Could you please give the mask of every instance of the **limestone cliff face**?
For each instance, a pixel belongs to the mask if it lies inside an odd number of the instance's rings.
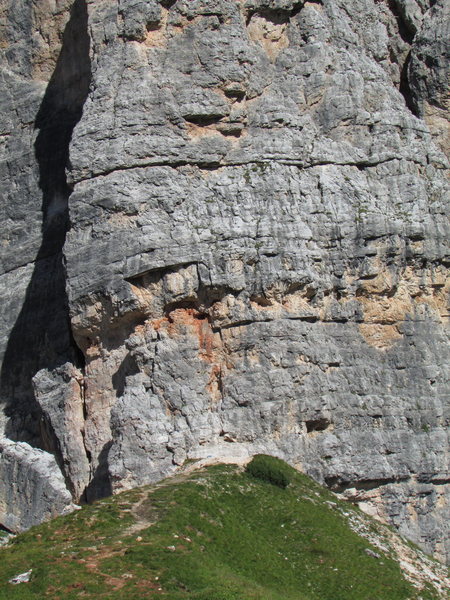
[[[75,500],[88,499],[165,477],[188,458],[245,456],[262,451],[277,454],[385,520],[438,556],[449,558],[449,475],[448,226],[445,201],[448,140],[448,7],[444,1],[412,0],[233,0],[10,2],[3,0],[2,57],[3,115],[1,176],[4,190],[2,317],[4,436],[53,453]]]

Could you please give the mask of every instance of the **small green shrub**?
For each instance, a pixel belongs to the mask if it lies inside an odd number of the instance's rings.
[[[271,456],[261,454],[259,455],[255,455],[251,461],[246,465],[246,472],[254,477],[268,482],[282,488],[286,488],[291,483],[294,469],[281,460]]]

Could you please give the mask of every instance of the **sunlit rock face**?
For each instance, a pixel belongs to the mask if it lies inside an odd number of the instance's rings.
[[[245,457],[260,451],[276,454],[363,506],[442,558],[449,556],[448,361],[449,232],[446,217],[446,150],[448,126],[446,40],[447,9],[443,1],[326,0],[310,2],[283,0],[78,1],[66,4],[57,57],[41,51],[38,81],[34,70],[12,73],[12,63],[31,49],[37,16],[31,23],[29,43],[4,58],[5,110],[21,118],[31,150],[20,156],[26,178],[10,179],[20,159],[12,152],[18,123],[6,133],[4,182],[11,218],[3,224],[9,261],[1,281],[7,307],[2,325],[5,360],[2,372],[5,435],[16,441],[23,440],[54,454],[73,498],[86,500],[159,479],[175,471],[190,457]],[[23,101],[24,91],[34,94],[35,105]],[[16,108],[27,106],[27,120]]]

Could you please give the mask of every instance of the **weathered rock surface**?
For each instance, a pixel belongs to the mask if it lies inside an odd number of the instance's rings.
[[[433,4],[418,34],[414,37],[408,69],[408,79],[412,97],[412,106],[420,116],[424,117],[432,133],[436,136],[448,157],[450,150],[450,126],[449,122],[450,106],[449,81],[450,77],[450,51],[448,41],[450,37],[450,6],[445,1],[441,0]]]
[[[65,484],[64,479],[57,467],[54,456],[41,450],[34,448],[23,442],[16,443],[5,439],[0,439],[0,520],[3,526],[14,532],[21,532],[32,526],[56,516],[70,512],[76,508],[72,501],[72,497]]]
[[[36,399],[42,411],[41,427],[42,435],[45,446],[50,449],[61,462],[60,466],[66,477],[68,487],[76,499],[83,496],[84,491],[90,482],[90,466],[84,443],[84,435],[83,374],[69,363],[50,370],[43,369],[33,378],[33,382]]]
[[[88,64],[87,8],[79,1],[38,2],[1,0],[0,8],[0,105],[2,114],[0,137],[0,201],[2,220],[0,271],[0,355],[2,362],[0,384],[2,408],[0,420],[2,434],[54,452],[57,444],[35,397],[32,380],[38,371],[45,368],[51,370],[69,361],[77,363],[78,350],[73,342],[69,322],[62,251],[68,223],[67,201],[70,191],[65,174],[68,158],[68,146],[73,128],[80,116],[83,97],[87,94]],[[0,469],[2,473],[1,501],[5,503],[6,527],[26,527],[60,511],[70,497],[54,458],[36,450],[24,451],[25,445],[18,445],[16,452],[5,446],[0,451]],[[71,456],[71,463],[87,458]],[[65,458],[57,454],[61,464]]]
[[[446,141],[441,125],[446,114],[445,2],[348,0],[139,1],[77,1],[61,22],[67,23],[57,64],[45,94],[28,73],[5,67],[5,112],[23,121],[20,89],[32,90],[34,100],[22,103],[30,111],[27,144],[35,142],[36,156],[20,154],[26,181],[9,182],[20,160],[13,153],[17,124],[11,124],[3,165],[12,219],[4,225],[10,254],[3,278],[7,308],[1,330],[5,355],[2,380],[6,436],[30,441],[54,453],[75,498],[91,498],[165,477],[187,458],[272,452],[358,501],[440,557],[449,557],[449,401],[448,298],[449,230],[446,215]],[[11,60],[17,70],[30,61],[19,46]],[[22,194],[30,207],[19,223],[15,211]],[[49,144],[62,121],[58,150]],[[53,248],[40,260],[39,244]],[[39,159],[40,135],[46,159]],[[25,228],[33,232],[24,246]],[[76,355],[72,335],[83,356]]]

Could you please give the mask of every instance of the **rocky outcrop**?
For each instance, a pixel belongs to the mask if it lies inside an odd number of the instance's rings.
[[[35,397],[42,411],[41,424],[42,437],[45,445],[60,461],[60,466],[66,477],[68,487],[75,498],[82,498],[85,489],[90,483],[90,467],[85,447],[83,434],[84,430],[83,374],[69,363],[50,370],[42,369],[33,379]]]
[[[3,526],[14,532],[20,532],[53,517],[70,512],[75,509],[70,492],[66,488],[65,483],[52,455],[21,442],[16,443],[5,439],[0,439],[0,520]]]
[[[165,477],[188,458],[275,453],[392,523],[441,558],[449,554],[448,369],[448,224],[445,217],[445,138],[428,118],[430,105],[444,118],[445,63],[425,59],[445,46],[444,24],[432,40],[433,22],[444,23],[445,3],[346,0],[300,1],[284,0],[141,2],[75,2],[62,39],[61,52],[39,111],[37,141],[53,139],[54,126],[63,121],[56,172],[52,162],[55,148],[44,143],[46,160],[38,158],[42,198],[62,198],[59,227],[46,235],[53,212],[45,208],[42,235],[37,232],[38,204],[27,196],[36,216],[26,220],[38,241],[55,249],[48,255],[58,266],[68,297],[45,284],[44,273],[56,281],[47,267],[34,276],[30,262],[9,269],[10,282],[31,280],[28,291],[41,284],[42,314],[34,295],[6,292],[22,311],[10,309],[3,331],[8,340],[2,376],[6,434],[53,451],[74,497],[88,499]],[[27,344],[30,320],[46,335],[34,334],[45,346]],[[67,325],[48,326],[46,316],[50,311]],[[38,166],[28,155],[28,170]],[[62,310],[49,309],[57,301]]]

